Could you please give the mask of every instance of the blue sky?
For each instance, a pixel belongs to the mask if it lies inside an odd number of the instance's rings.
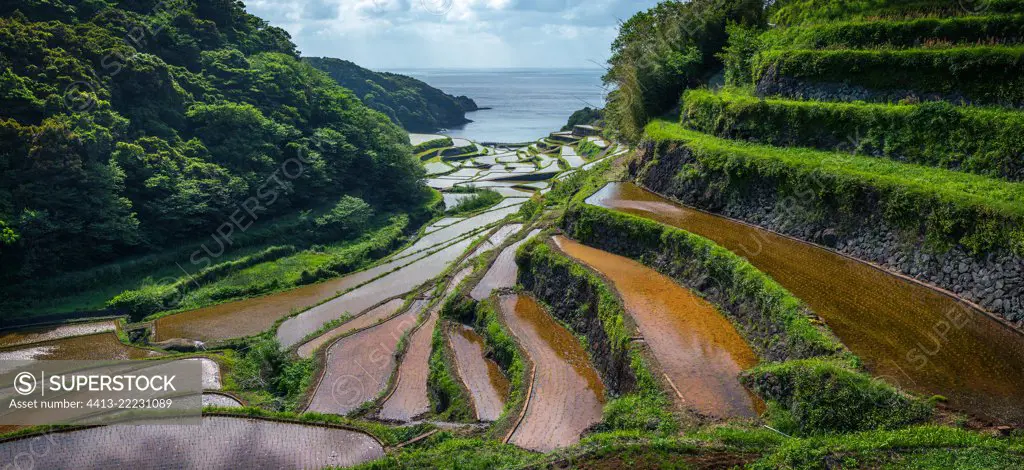
[[[618,21],[656,4],[657,0],[289,0],[247,0],[246,4],[249,11],[288,31],[304,55],[336,57],[351,60],[365,67],[378,70],[413,68],[597,67],[594,62],[602,63],[609,57],[609,45],[616,35]]]

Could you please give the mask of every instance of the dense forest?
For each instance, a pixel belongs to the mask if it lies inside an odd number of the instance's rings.
[[[412,132],[432,132],[442,128],[455,126],[469,122],[465,117],[466,112],[478,110],[477,104],[473,100],[465,96],[452,96],[421,81],[404,75],[384,72],[375,72],[361,67],[349,61],[331,58],[307,58],[302,59],[313,66],[325,72],[346,88],[351,90],[368,106],[387,115],[395,123]]]
[[[7,284],[60,272],[87,268],[120,257],[184,245],[229,228],[241,233],[256,222],[310,209],[328,214],[316,223],[346,218],[329,216],[353,210],[385,212],[418,204],[426,197],[419,181],[424,171],[412,155],[406,134],[386,116],[363,105],[353,94],[301,59],[287,32],[245,12],[243,3],[232,0],[80,0],[33,0],[0,4],[0,238],[0,277]]]

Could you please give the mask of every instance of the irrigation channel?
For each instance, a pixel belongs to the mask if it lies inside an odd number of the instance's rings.
[[[1019,334],[966,304],[940,292],[821,247],[803,242],[743,223],[683,206],[630,183],[611,183],[587,199],[587,203],[650,219],[706,237],[744,257],[809,305],[853,352],[862,358],[873,374],[902,387],[925,395],[936,394],[946,397],[951,406],[998,424],[1024,424],[1024,343]]]
[[[759,359],[729,321],[710,304],[669,278],[633,260],[586,246],[564,237],[554,237],[556,245],[566,254],[589,266],[610,280],[622,298],[626,310],[636,323],[640,332],[683,404],[704,414],[716,417],[756,417],[763,409],[763,402],[741,385],[738,379],[740,372],[756,365]]]

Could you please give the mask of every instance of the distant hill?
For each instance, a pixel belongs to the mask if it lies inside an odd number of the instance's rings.
[[[428,132],[447,127],[455,126],[470,122],[465,116],[465,112],[478,110],[476,103],[466,96],[452,96],[421,81],[404,75],[384,72],[375,72],[359,66],[349,61],[332,58],[320,58],[306,57],[305,61],[316,68],[324,71],[344,87],[351,90],[369,107],[385,114],[395,123],[412,132]]]

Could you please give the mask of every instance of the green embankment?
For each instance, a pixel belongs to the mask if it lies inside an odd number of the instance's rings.
[[[851,151],[860,155],[885,157],[894,160],[963,171],[1013,180],[1024,180],[1024,112],[989,108],[963,107],[940,102],[911,105],[848,103],[775,99],[760,99],[739,91],[690,90],[683,95],[681,118],[685,127],[723,138],[780,146],[810,147],[825,150]]]
[[[415,145],[412,150],[414,154],[419,155],[429,150],[450,147],[454,144],[450,137],[443,137],[438,139],[434,139]]]
[[[723,198],[750,185],[769,182],[780,195],[803,195],[802,200],[814,205],[824,212],[852,223],[863,221],[865,217],[881,216],[887,222],[923,237],[938,248],[960,245],[977,254],[1004,249],[1024,254],[1024,183],[1014,183],[970,174],[843,153],[793,148],[782,148],[724,140],[686,129],[679,124],[656,120],[647,127],[647,136],[662,146],[684,146],[693,160],[679,168],[678,173],[725,182]]]
[[[769,7],[771,23],[788,26],[806,23],[821,23],[845,19],[872,20],[890,18],[916,18],[938,16],[964,16],[972,14],[1024,12],[1024,4],[1018,0],[989,0],[976,2],[939,0],[782,0]]]
[[[888,20],[839,22],[777,28],[770,29],[760,36],[761,43],[767,48],[796,49],[816,49],[835,48],[868,49],[878,47],[907,48],[931,45],[967,45],[994,41],[1000,44],[1017,44],[1024,40],[1024,14],[1005,15],[919,18],[904,20]]]
[[[964,100],[976,104],[1005,104],[1016,106],[1024,104],[1024,47],[973,46],[939,49],[871,50],[769,50],[758,54],[753,63],[754,80],[761,85],[766,81],[789,79],[804,83],[840,84],[863,87],[873,93],[882,93],[876,100],[902,99],[888,93],[909,91],[926,98],[933,95],[957,101]],[[790,95],[798,92],[789,90]]]

